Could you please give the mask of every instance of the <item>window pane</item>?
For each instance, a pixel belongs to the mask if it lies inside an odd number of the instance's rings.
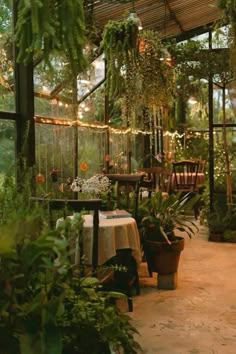
[[[15,173],[15,124],[13,121],[3,120],[0,119],[0,174],[7,175],[14,175]]]
[[[13,49],[11,41],[12,39],[12,10],[7,1],[0,0],[0,111],[15,112],[14,87],[14,82],[13,59]]]

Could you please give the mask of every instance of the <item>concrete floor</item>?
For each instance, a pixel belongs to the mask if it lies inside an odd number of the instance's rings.
[[[139,332],[137,339],[143,349],[144,353],[155,354],[236,354],[236,244],[207,242],[207,231],[200,226],[200,232],[191,240],[186,237],[185,248],[181,255],[178,273],[178,286],[176,290],[157,290],[157,275],[153,273],[153,278],[149,278],[146,267],[146,263],[142,263],[140,270],[141,295],[133,297],[134,307],[134,313],[129,313],[135,327]]]

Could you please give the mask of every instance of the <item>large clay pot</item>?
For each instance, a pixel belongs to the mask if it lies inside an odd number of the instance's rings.
[[[146,257],[150,276],[152,275],[152,272],[156,272],[161,275],[176,273],[178,268],[179,260],[181,251],[184,249],[184,238],[180,237],[176,237],[176,240],[169,244],[166,242],[148,241],[147,239],[145,242],[144,249]]]

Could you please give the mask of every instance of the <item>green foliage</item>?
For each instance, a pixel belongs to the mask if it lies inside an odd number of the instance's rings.
[[[29,0],[31,1],[20,0],[18,6],[18,15],[16,27],[16,43],[19,49],[18,61],[28,62],[33,55],[42,53],[44,58],[47,60],[52,52],[65,53],[68,59],[73,73],[81,71],[84,67],[85,62],[83,53],[84,39],[84,13],[82,0],[54,0],[50,1],[46,0]]]
[[[121,71],[123,68],[125,77],[129,77],[129,73],[128,70],[133,66],[134,66],[137,59],[138,53],[138,23],[132,18],[128,18],[121,21],[110,21],[105,25],[102,37],[102,41],[100,46],[104,53],[107,61],[107,90],[111,97],[116,96],[123,92],[124,87],[124,83]]]
[[[230,69],[229,54],[228,50],[224,48],[215,50],[209,50],[206,45],[204,41],[199,42],[194,40],[187,40],[189,41],[177,44],[170,44],[168,48],[174,59],[175,64],[177,68],[178,77],[177,82],[189,81],[189,78],[194,79],[202,79],[209,80],[210,75],[212,75],[214,83],[220,83],[224,80],[225,81],[230,81],[232,78],[232,74]]]
[[[8,31],[11,29],[12,21],[11,0],[1,0],[0,13],[0,33],[10,32]]]
[[[14,192],[14,184],[10,181],[7,188],[0,196],[1,201],[0,205],[8,206],[8,218],[5,214],[0,227],[0,325],[1,339],[0,354],[75,354],[100,353],[107,354],[118,351],[132,354],[139,353],[139,346],[134,337],[136,331],[130,322],[130,318],[124,314],[110,301],[121,294],[107,293],[101,290],[97,278],[81,276],[80,267],[73,266],[71,262],[71,244],[74,244],[82,229],[83,221],[80,214],[76,215],[73,221],[67,220],[56,230],[50,230],[46,222],[47,219],[40,208],[28,208],[25,197]],[[17,201],[18,199],[18,213],[16,213]]]
[[[141,48],[140,49],[138,67],[139,78],[141,82],[139,95],[144,107],[153,107],[154,105],[161,106],[168,106],[171,104],[173,97],[175,84],[174,81],[174,70],[171,63],[166,59],[170,59],[167,49],[161,41],[160,37],[157,31],[147,30],[142,30],[139,35]]]
[[[161,191],[156,192],[139,207],[139,212],[143,217],[141,223],[141,227],[144,233],[144,237],[149,240],[164,241],[170,243],[175,240],[174,230],[185,232],[191,238],[194,233],[198,230],[196,224],[192,221],[186,219],[184,214],[187,212],[192,210],[196,202],[201,198],[198,194],[193,196],[190,192],[184,196],[180,194],[171,194],[170,196],[164,197]]]
[[[126,124],[132,126],[136,126],[138,112],[142,111],[145,107],[149,109],[154,116],[156,113],[155,108],[163,105],[167,106],[172,102],[174,87],[174,70],[170,63],[165,60],[167,54],[165,47],[161,41],[158,32],[150,30],[138,31],[138,23],[135,17],[130,17],[122,21],[109,21],[104,29],[101,47],[107,60],[107,88],[111,99],[119,97],[122,104],[122,112]]]
[[[224,234],[225,232],[230,236],[231,232],[236,230],[236,209],[234,204],[229,210],[227,206],[227,201],[226,194],[221,193],[214,196],[214,201],[213,210],[210,210],[209,205],[209,200],[206,200],[205,208],[202,209],[200,216],[200,223],[208,227],[211,233],[220,234]]]

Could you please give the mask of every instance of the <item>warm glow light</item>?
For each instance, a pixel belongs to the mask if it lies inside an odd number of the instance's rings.
[[[45,86],[43,86],[42,89],[43,91],[48,93],[49,91],[49,89]]]
[[[194,97],[190,97],[188,101],[189,104],[193,105],[197,103],[198,102]]]

